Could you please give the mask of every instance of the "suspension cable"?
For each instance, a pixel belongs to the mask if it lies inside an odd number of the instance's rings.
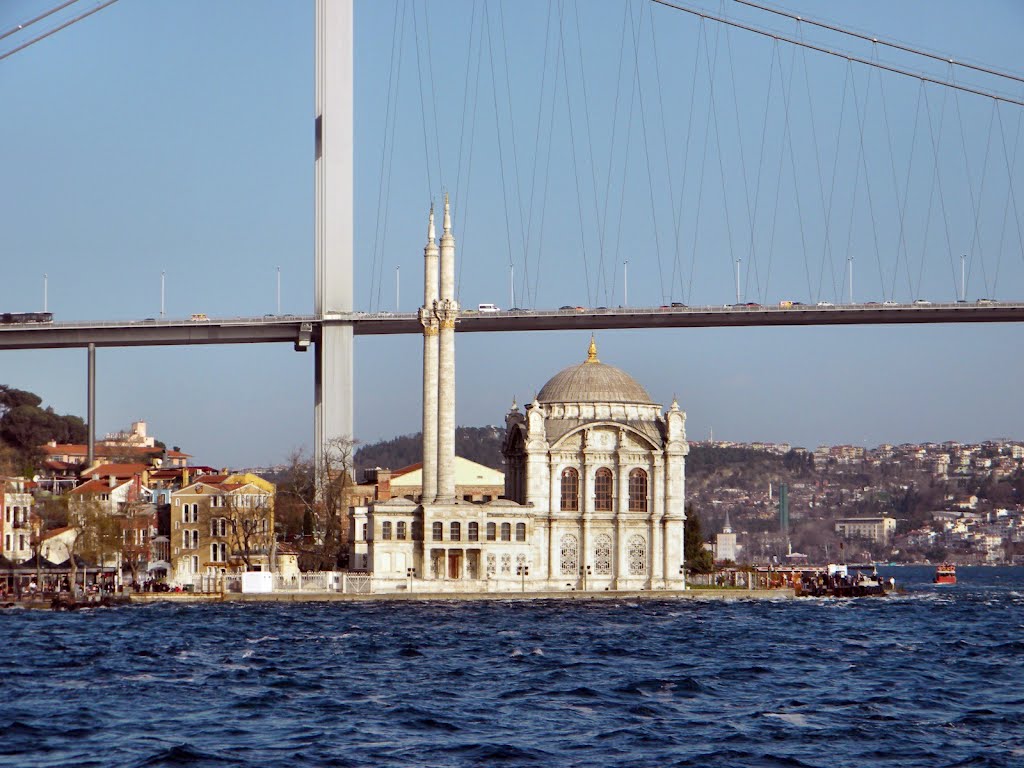
[[[938,61],[991,75],[1024,83],[1024,77],[957,60],[895,42],[888,41],[822,22],[813,20],[801,15],[796,15],[783,10],[762,5],[746,0],[734,0],[734,2],[814,26],[822,28],[858,39]]]
[[[62,30],[80,21],[117,2],[117,0],[106,0],[103,3],[75,17],[7,52],[0,54],[0,61],[1,61]],[[44,17],[50,14],[43,14]],[[5,33],[6,36],[11,33]]]
[[[77,0],[65,0],[67,1],[43,13],[12,28],[7,31],[0,34],[0,40],[23,30],[35,23],[79,1]]]
[[[778,33],[714,15],[666,0],[649,0],[652,2],[671,9],[691,14],[696,16],[757,34],[815,50],[832,56],[927,82],[1024,107],[1024,100],[1015,98],[1002,94],[940,79],[919,72],[915,72],[863,58],[850,53],[785,36]]]

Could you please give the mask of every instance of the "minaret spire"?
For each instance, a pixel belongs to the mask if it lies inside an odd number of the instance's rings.
[[[436,312],[439,296],[439,250],[436,238],[433,202],[431,203],[428,225],[427,242],[424,248],[424,302],[420,312],[420,321],[423,328],[423,390],[422,394],[423,410],[422,426],[423,470],[422,498],[428,503],[432,502],[436,494],[438,450],[438,383],[439,325]]]
[[[449,198],[446,191],[444,200],[443,231],[440,240],[440,293],[435,312],[439,325],[438,381],[437,394],[437,470],[436,503],[453,504],[456,500],[454,467],[455,457],[455,329],[459,306],[455,299],[455,239],[452,231]]]

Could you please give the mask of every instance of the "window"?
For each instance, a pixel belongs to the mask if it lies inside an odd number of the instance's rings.
[[[488,522],[486,526],[486,541],[496,541],[496,524],[493,522]]]
[[[182,540],[182,549],[189,549],[191,540],[190,531],[188,530],[184,530]]]
[[[561,480],[561,509],[564,511],[578,511],[579,507],[579,472],[574,468],[568,468],[562,471]]]
[[[219,561],[218,555],[219,553],[219,549],[218,544],[214,543],[210,545],[211,556],[210,557],[211,561],[215,562]]]
[[[432,525],[432,540],[437,541],[443,541],[443,523],[440,521],[435,521]]]
[[[576,576],[578,568],[578,545],[576,537],[570,533],[562,536],[560,544],[561,554],[561,559],[560,563],[562,575],[567,575]]]
[[[646,542],[643,536],[635,535],[629,538],[628,547],[628,555],[629,571],[631,575],[644,575],[646,572]]]
[[[512,572],[511,564],[512,562],[511,558],[511,554],[501,554],[501,573],[504,575],[510,575]]]
[[[450,541],[461,541],[461,524],[458,522],[452,522],[450,525]]]
[[[392,523],[389,521],[383,521],[381,525],[381,536],[383,540],[390,540],[392,537]]]
[[[367,540],[368,528],[368,524],[363,522],[362,527],[362,532],[361,539],[365,541]]]
[[[520,522],[516,524],[515,535],[515,540],[518,542],[526,542],[526,526],[524,522]]]
[[[404,521],[399,521],[396,525],[396,539],[401,540],[405,540],[407,537],[407,523]]]
[[[492,553],[488,553],[486,556],[486,573],[488,577],[493,577],[496,573],[496,555]]]
[[[511,524],[506,522],[501,524],[501,541],[511,541]]]
[[[610,536],[602,533],[597,536],[595,540],[595,563],[594,572],[598,575],[611,575],[611,548],[612,544]]]
[[[613,507],[612,502],[612,473],[610,469],[606,468],[599,468],[595,474],[595,511],[612,511]]]
[[[484,494],[482,497],[482,501],[485,503],[492,501],[492,495],[488,494]]]
[[[647,505],[648,477],[645,471],[639,468],[632,470],[629,474],[629,511],[647,512]]]
[[[468,525],[468,541],[475,542],[479,540],[479,522],[470,522]]]

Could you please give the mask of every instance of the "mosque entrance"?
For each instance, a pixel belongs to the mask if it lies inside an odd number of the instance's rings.
[[[462,577],[463,553],[461,550],[450,550],[448,553],[448,578],[453,579],[459,579]]]

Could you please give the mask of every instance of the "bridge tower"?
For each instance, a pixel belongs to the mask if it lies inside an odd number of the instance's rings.
[[[322,320],[331,313],[352,311],[353,303],[353,0],[316,0],[315,77],[315,314]],[[319,468],[324,444],[332,438],[353,438],[353,331],[351,325],[322,323],[320,335],[315,345],[315,372],[314,453]]]

